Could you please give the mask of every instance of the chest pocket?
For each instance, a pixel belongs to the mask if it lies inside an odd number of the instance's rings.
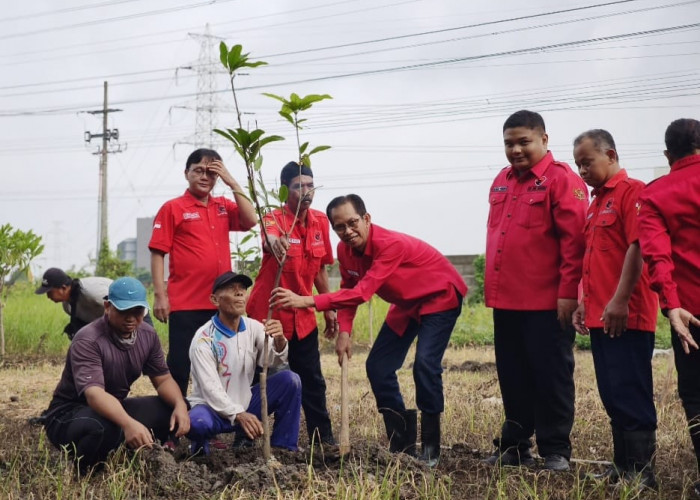
[[[517,222],[521,226],[528,228],[534,228],[542,225],[545,221],[547,210],[547,204],[546,202],[547,192],[534,192],[532,193],[526,193],[521,195],[518,210]]]
[[[490,208],[488,220],[488,227],[494,227],[498,226],[502,217],[506,202],[508,194],[509,193],[504,192],[500,193],[491,193],[489,198]]]
[[[601,250],[603,251],[610,250],[615,244],[614,234],[618,232],[615,226],[618,219],[618,215],[615,211],[610,213],[602,214],[598,217],[594,224],[593,231],[594,229],[592,245],[596,250]]]

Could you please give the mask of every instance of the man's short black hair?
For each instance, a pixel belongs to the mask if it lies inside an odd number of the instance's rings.
[[[333,199],[328,205],[326,209],[326,214],[332,225],[331,211],[341,205],[348,203],[352,205],[358,215],[363,216],[367,213],[364,202],[361,197],[355,194],[347,194],[349,195],[339,196]]]
[[[297,162],[291,161],[284,166],[281,172],[280,176],[281,184],[284,185],[289,186],[292,179],[301,175],[305,175],[313,177],[313,173],[310,167],[303,165],[300,167]]]
[[[579,145],[586,137],[592,141],[594,146],[599,152],[604,153],[608,150],[614,150],[619,161],[619,157],[613,137],[609,132],[603,129],[592,129],[582,133],[574,140],[573,145],[575,147]]]
[[[510,115],[503,125],[503,133],[508,128],[524,127],[530,129],[539,129],[542,133],[546,133],[545,123],[541,115],[535,112],[527,110],[521,110]]]
[[[221,157],[215,150],[202,148],[196,150],[190,154],[186,161],[186,165],[185,172],[189,169],[191,165],[201,162],[204,158],[208,158],[221,161],[222,159]]]
[[[698,120],[685,118],[673,121],[667,128],[665,134],[665,139],[666,149],[674,161],[678,160],[687,156],[695,154],[696,150],[700,150],[700,123]]]

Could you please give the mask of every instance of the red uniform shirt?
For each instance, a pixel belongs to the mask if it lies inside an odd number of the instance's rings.
[[[488,307],[515,310],[557,310],[557,298],[576,299],[585,245],[583,230],[588,202],[587,189],[581,178],[565,163],[554,161],[550,151],[534,167],[517,176],[511,167],[506,167],[496,176],[489,193],[490,210],[488,221],[485,278],[485,302]]]
[[[316,308],[321,311],[338,308],[338,320],[341,332],[351,332],[357,306],[369,300],[375,293],[391,304],[385,320],[388,326],[400,336],[404,333],[411,319],[420,322],[420,316],[449,310],[459,306],[457,292],[464,297],[467,291],[467,285],[452,264],[437,250],[419,239],[372,224],[369,230],[368,240],[363,254],[359,254],[342,241],[337,248],[341,274],[341,290],[332,293],[316,295],[314,299]]]
[[[586,247],[583,263],[583,299],[585,307],[585,325],[589,328],[604,328],[602,317],[605,308],[616,292],[626,254],[631,244],[638,241],[638,228],[637,207],[638,195],[644,186],[643,182],[629,178],[626,172],[623,168],[603,186],[593,191],[594,199],[589,208],[585,227]],[[627,329],[655,332],[658,307],[657,295],[651,289],[646,264],[629,300],[629,311]]]
[[[309,296],[313,294],[314,281],[322,266],[333,264],[333,258],[329,235],[329,224],[326,214],[310,208],[307,212],[305,225],[297,223],[288,239],[290,245],[280,280],[280,285],[300,295]],[[276,259],[269,252],[264,251],[261,269],[251,292],[247,307],[248,316],[260,321],[267,318],[270,297],[278,267]],[[303,309],[276,309],[273,313],[273,317],[282,321],[285,337],[290,340],[296,329],[298,339],[304,338],[316,328],[316,317],[313,307]],[[263,219],[268,234],[278,237],[289,232],[295,215],[287,207],[275,210]]]
[[[675,162],[672,166],[670,173],[647,185],[640,196],[639,235],[643,256],[649,267],[652,288],[659,293],[660,304],[663,309],[671,309],[681,307],[696,315],[700,313],[700,155],[691,155]]]
[[[246,231],[252,228],[242,226],[239,219],[239,210],[236,203],[223,197],[210,197],[206,206],[186,191],[184,195],[167,202],[162,206],[155,218],[149,248],[169,254],[169,276],[167,288],[171,311],[216,309],[209,299],[215,278],[227,271],[231,271],[231,255],[229,232],[236,230]]]

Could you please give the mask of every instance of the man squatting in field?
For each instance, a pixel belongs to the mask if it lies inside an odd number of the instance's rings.
[[[149,248],[151,252],[151,269],[155,294],[154,316],[162,322],[169,322],[169,344],[167,362],[172,374],[183,394],[187,393],[190,370],[188,351],[192,339],[198,328],[210,319],[215,309],[209,299],[209,290],[216,277],[231,269],[229,231],[247,231],[256,224],[256,216],[250,201],[242,194],[243,190],[226,168],[217,152],[209,149],[198,149],[188,156],[184,173],[188,188],[183,195],[167,202],[161,207],[155,218]],[[219,177],[232,190],[236,203],[224,197],[212,197],[211,193]],[[169,253],[169,276],[166,289],[164,278],[164,255]]]
[[[138,280],[128,277],[116,279],[109,287],[107,299],[104,303],[105,315],[81,329],[75,336],[68,350],[65,367],[48,409],[44,413],[44,423],[48,439],[55,447],[65,447],[78,463],[81,472],[105,460],[109,452],[124,442],[131,448],[150,447],[154,441],[153,436],[164,443],[174,432],[175,438],[185,435],[191,427],[185,400],[168,370],[157,334],[151,325],[142,322],[148,307],[145,288]],[[131,385],[143,374],[149,376],[158,396],[127,398]]]
[[[500,438],[493,440],[498,449],[485,462],[495,465],[532,465],[534,461],[530,452],[532,434],[536,435],[539,452],[545,459],[544,468],[552,470],[568,470],[571,453],[570,433],[574,415],[573,345],[575,334],[571,324],[571,317],[578,304],[577,295],[585,243],[583,232],[588,198],[586,186],[567,164],[555,160],[547,148],[548,142],[544,121],[538,113],[524,110],[513,114],[504,122],[503,135],[506,156],[510,164],[497,175],[490,189],[484,290],[486,306],[493,308],[495,357],[505,416]]]
[[[659,295],[661,311],[670,319],[675,363],[678,376],[678,390],[686,415],[697,461],[700,468],[700,352],[698,346],[700,339],[700,223],[700,122],[693,119],[680,119],[671,123],[665,131],[666,156],[671,169],[670,173],[650,183],[640,194],[639,237],[643,257],[649,268],[651,286]],[[694,484],[695,494],[700,495],[700,481]]]
[[[313,173],[309,167],[290,162],[281,170],[281,184],[290,188],[286,204],[266,215],[263,222],[273,251],[279,258],[287,257],[280,280],[281,286],[301,295],[311,295],[314,285],[320,294],[330,292],[326,267],[334,262],[329,235],[329,221],[324,213],[310,208],[314,196]],[[272,315],[281,321],[289,344],[289,368],[300,376],[302,384],[302,400],[309,440],[329,444],[335,444],[326,403],[326,384],[322,373],[319,349],[319,335],[314,308],[276,309]],[[260,321],[267,318],[270,296],[278,269],[277,261],[264,244],[262,265],[251,292],[247,310],[249,316]],[[334,339],[337,333],[336,311],[329,310],[325,312],[325,338]],[[298,208],[298,219],[292,232],[288,235]]]
[[[36,294],[41,295],[46,294],[48,298],[54,302],[62,304],[64,310],[70,317],[70,322],[64,327],[64,331],[71,340],[80,328],[105,315],[104,299],[107,295],[109,286],[112,282],[110,278],[98,277],[86,277],[78,279],[73,279],[62,270],[58,268],[50,268],[43,274],[41,286],[35,290]],[[151,319],[147,312],[144,321],[152,325]]]
[[[238,427],[252,440],[262,435],[260,386],[251,386],[256,368],[263,365],[264,356],[268,356],[272,368],[287,361],[288,345],[280,320],[272,319],[263,324],[255,319],[244,317],[248,291],[253,281],[247,276],[229,271],[216,278],[210,298],[218,312],[196,332],[189,351],[194,389],[188,399],[192,406],[190,411],[191,427],[189,435],[192,453],[209,453],[209,440],[219,433],[233,432]],[[282,370],[269,377],[267,382],[268,410],[275,415],[270,445],[294,451],[297,450],[301,405],[301,381],[297,374],[289,370]],[[264,350],[265,335],[272,337],[268,351]]]
[[[332,199],[326,210],[333,229],[340,238],[337,250],[342,280],[340,291],[312,296],[302,296],[281,287],[273,290],[271,301],[273,307],[314,308],[320,311],[338,309],[339,334],[335,344],[340,363],[345,353],[351,358],[350,334],[357,306],[369,300],[375,293],[391,304],[384,323],[366,361],[366,370],[379,411],[383,414],[391,451],[415,454],[416,440],[416,410],[406,410],[395,373],[401,366],[414,339],[418,338],[413,369],[417,406],[422,411],[421,428],[422,452],[420,459],[432,466],[437,464],[440,453],[440,415],[444,409],[441,362],[468,288],[459,273],[441,253],[423,241],[373,224],[362,199],[358,195],[350,194]]]
[[[597,129],[582,133],[574,141],[574,157],[582,179],[593,188],[593,200],[589,208],[585,227],[586,249],[583,262],[583,297],[573,317],[573,325],[580,334],[589,335],[600,397],[610,419],[613,441],[613,466],[598,477],[615,483],[621,478],[654,488],[656,484],[652,459],[655,452],[657,419],[653,396],[652,360],[658,305],[657,295],[650,288],[648,270],[642,259],[638,238],[638,195],[644,187],[644,182],[629,178],[625,170],[620,167],[614,140],[608,131]]]

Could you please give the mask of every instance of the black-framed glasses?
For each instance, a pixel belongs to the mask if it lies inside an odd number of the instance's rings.
[[[333,230],[337,233],[341,234],[345,232],[349,228],[353,229],[357,229],[362,218],[353,218],[348,220],[345,224],[337,224],[333,226]]]

